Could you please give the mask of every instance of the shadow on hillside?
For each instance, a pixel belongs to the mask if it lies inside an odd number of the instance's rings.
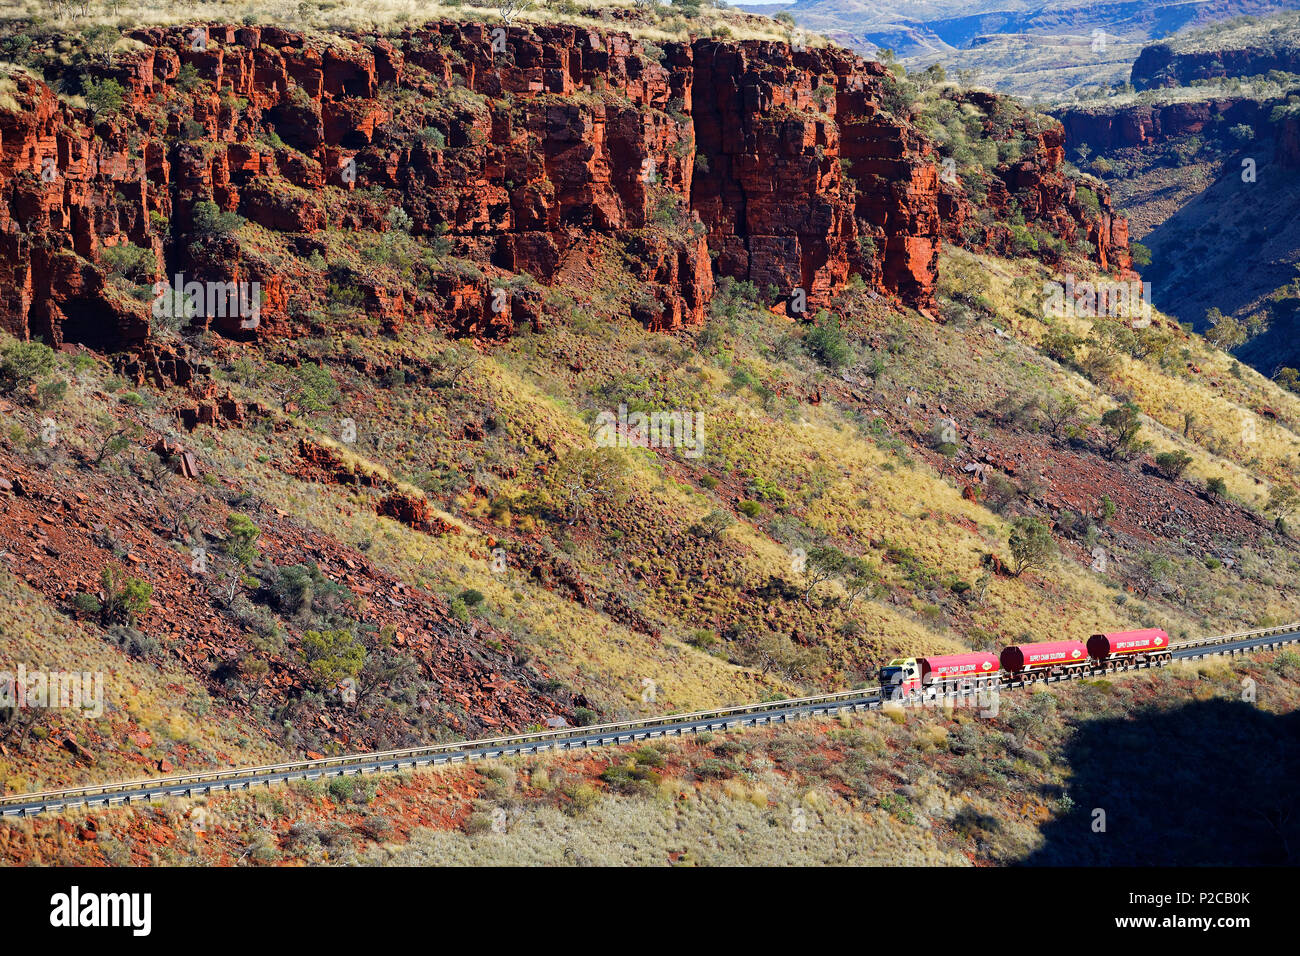
[[[1295,228],[1295,218],[1300,205],[1300,184],[1294,171],[1282,168],[1273,158],[1274,142],[1268,138],[1224,159],[1217,180],[1154,228],[1142,241],[1152,250],[1153,264],[1141,270],[1144,279],[1152,282],[1154,305],[1181,321],[1194,323],[1198,330],[1206,329],[1205,312],[1212,306],[1230,314],[1247,308],[1268,309],[1258,299],[1288,282],[1295,273],[1292,265],[1300,237]],[[1257,161],[1256,181],[1243,183],[1241,161],[1249,156]]]
[[[1079,726],[1063,757],[1074,773],[1067,788],[1074,805],[1070,812],[1044,827],[1045,846],[1019,862],[1029,865],[1139,866],[1182,865],[1293,865],[1300,857],[1300,809],[1296,783],[1300,780],[1300,712],[1277,717],[1245,702],[1214,700],[1190,703],[1169,711],[1144,713],[1133,719],[1100,719]],[[1105,832],[1094,832],[1095,810],[1105,811]]]

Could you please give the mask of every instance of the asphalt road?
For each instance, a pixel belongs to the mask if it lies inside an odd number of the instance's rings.
[[[421,755],[367,759],[361,754],[355,763],[263,773],[219,781],[178,784],[143,784],[136,788],[0,805],[0,815],[7,816],[46,812],[72,806],[96,807],[171,797],[186,797],[293,781],[399,770],[562,749],[578,749],[717,730],[793,721],[807,717],[836,714],[848,709],[857,710],[876,709],[881,703],[878,687],[863,691],[862,695],[772,709],[677,721],[667,718],[665,722],[637,728],[581,731],[544,740],[436,751]],[[1174,660],[1242,653],[1263,646],[1300,640],[1298,631],[1172,650]]]

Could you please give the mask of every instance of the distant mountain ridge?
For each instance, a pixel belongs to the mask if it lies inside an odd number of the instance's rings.
[[[1300,238],[1295,222],[1300,214],[1300,117],[1300,14],[1285,14],[1265,19],[1243,18],[1146,47],[1133,64],[1131,90],[1054,112],[1064,125],[1067,151],[1113,186],[1118,203],[1133,217],[1134,233],[1149,250],[1152,262],[1141,273],[1153,283],[1155,301],[1162,310],[1202,329],[1210,327],[1216,309],[1247,330],[1243,336],[1229,323],[1222,341],[1243,361],[1268,374],[1300,366],[1296,332],[1300,325],[1300,289],[1295,284]]]
[[[881,47],[890,49],[912,69],[938,62],[948,69],[973,69],[976,82],[1020,96],[1039,95],[1055,100],[1083,83],[1110,82],[1128,78],[1128,64],[1137,51],[1122,47],[1165,38],[1186,29],[1243,16],[1258,16],[1297,8],[1297,0],[1207,0],[1187,3],[1170,0],[1111,0],[1107,2],[1017,2],[1013,0],[954,0],[948,4],[926,0],[801,0],[789,5],[772,5],[761,11],[770,15],[784,9],[802,26],[869,55]],[[1044,54],[1041,43],[1053,48]]]
[[[1189,3],[1172,0],[1115,0],[1108,2],[1015,3],[1006,0],[942,3],[906,0],[887,0],[881,3],[868,3],[861,0],[799,0],[791,5],[767,9],[786,9],[805,28],[850,34],[865,43],[914,38],[912,46],[891,46],[899,56],[918,55],[936,43],[951,48],[964,48],[983,35],[1027,33],[1058,34],[1103,30],[1108,36],[1150,39],[1163,37],[1187,27],[1245,15],[1260,15],[1296,7],[1287,0],[1210,0]]]

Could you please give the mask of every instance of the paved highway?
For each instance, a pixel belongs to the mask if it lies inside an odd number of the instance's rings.
[[[109,806],[172,797],[189,797],[299,780],[396,771],[420,767],[563,749],[579,749],[740,727],[749,727],[879,708],[883,705],[879,687],[809,698],[783,700],[706,712],[565,731],[557,731],[380,753],[351,755],[258,768],[241,768],[155,779],[93,785],[65,790],[0,796],[0,816],[25,815],[81,807]],[[1226,655],[1234,656],[1300,641],[1300,629],[1292,625],[1171,645],[1173,659],[1190,659]],[[1047,682],[1086,678],[1090,672],[1077,672],[1069,677],[1046,677]],[[1003,690],[1024,686],[1025,681],[1003,684]],[[1125,670],[1146,669],[1153,665],[1141,664]]]

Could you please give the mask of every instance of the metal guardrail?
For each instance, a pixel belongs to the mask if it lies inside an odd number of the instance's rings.
[[[256,783],[394,770],[409,767],[562,748],[587,747],[711,729],[715,720],[723,727],[770,722],[775,719],[838,713],[848,705],[854,710],[879,708],[883,703],[880,686],[815,695],[581,727],[557,729],[467,741],[455,741],[410,748],[329,757],[276,764],[119,781],[54,790],[0,795],[0,815],[37,811],[20,805],[41,804],[41,809],[62,809],[69,805],[112,804],[147,798],[246,788]],[[1274,634],[1289,634],[1291,639],[1258,646],[1258,650],[1300,641],[1300,622],[1170,644],[1170,651],[1229,644],[1242,640]],[[1081,673],[1045,678],[1048,683],[1085,676]],[[1036,681],[1018,680],[1004,685],[1008,688],[1022,687]],[[1188,658],[1201,658],[1222,652],[1208,651]],[[944,693],[942,698],[964,696],[958,693]],[[1138,664],[1123,669],[1142,669]]]
[[[371,752],[216,771],[206,771],[162,777],[150,777],[56,790],[0,795],[0,805],[17,802],[30,802],[75,796],[94,796],[149,787],[178,787],[194,784],[220,783],[229,780],[307,770],[323,770],[361,762],[402,761],[443,753],[516,747],[522,744],[538,744],[660,727],[670,724],[687,723],[828,703],[880,694],[878,686],[800,698],[788,698],[758,703],[579,727],[574,727],[465,741],[454,741],[395,750]]]
[[[1186,649],[1192,647],[1232,642],[1258,636],[1266,636],[1272,634],[1282,634],[1300,631],[1300,622],[1295,622],[1282,625],[1259,629],[1237,632],[1169,645],[1171,650]]]

